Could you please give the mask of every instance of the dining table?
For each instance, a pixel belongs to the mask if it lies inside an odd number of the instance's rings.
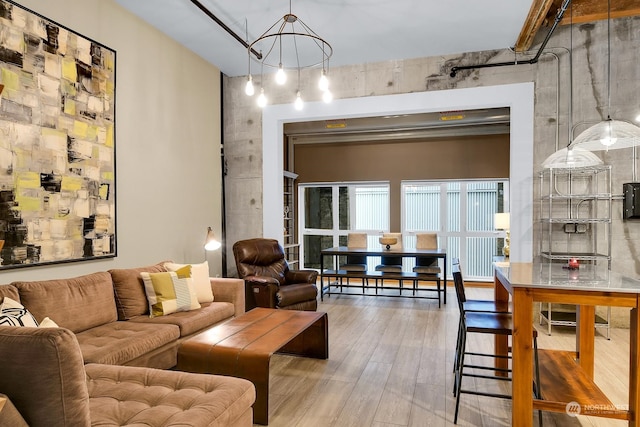
[[[530,263],[494,262],[494,297],[497,302],[507,302],[511,299],[513,324],[512,347],[512,426],[532,427],[534,410],[564,412],[570,416],[583,415],[627,420],[629,426],[640,426],[638,411],[640,407],[640,373],[639,366],[640,320],[638,313],[640,290],[640,280],[611,271],[607,265],[580,265],[578,269],[569,269],[566,264],[539,261]],[[629,308],[629,354],[628,403],[612,402],[594,381],[595,355],[595,318],[596,306]],[[540,395],[537,399],[531,391],[535,376],[532,338],[534,327],[534,305],[537,301],[576,305],[576,328],[575,351],[564,351],[552,349],[538,349]],[[506,355],[509,351],[508,337],[495,337],[495,354]],[[505,367],[505,362],[497,359],[495,367]]]
[[[407,248],[397,249],[393,248],[387,249],[383,247],[379,248],[352,248],[345,246],[340,246],[322,249],[320,258],[321,262],[320,274],[321,290],[321,301],[325,294],[331,294],[331,285],[324,286],[324,277],[330,277],[351,276],[356,277],[378,279],[383,279],[386,277],[393,277],[406,280],[415,280],[420,278],[419,274],[411,272],[404,272],[397,274],[387,274],[377,271],[367,271],[360,273],[356,273],[339,270],[329,270],[325,269],[325,256],[330,256],[334,258],[332,265],[338,266],[338,257],[352,255],[370,257],[395,256],[402,258],[419,258],[421,257],[442,259],[443,271],[442,277],[443,285],[443,290],[438,292],[442,292],[445,305],[447,302],[447,251],[441,248],[435,249],[423,249]]]

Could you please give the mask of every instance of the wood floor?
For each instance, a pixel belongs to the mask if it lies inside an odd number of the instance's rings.
[[[274,355],[271,361],[270,394],[270,427],[311,426],[325,427],[332,426],[384,427],[399,426],[453,426],[455,400],[452,394],[452,364],[458,317],[454,291],[449,287],[447,305],[438,310],[437,301],[367,296],[330,296],[319,304],[318,310],[327,312],[329,320],[329,360],[319,360],[280,355]],[[611,340],[596,335],[596,381],[611,397],[613,404],[625,405],[627,401],[628,355],[629,341],[628,330],[611,329]],[[462,394],[458,426],[510,426],[511,401]],[[626,422],[600,418],[543,413],[544,426],[625,426]],[[574,329],[554,328],[550,337],[540,327],[539,347],[544,348],[572,349],[575,342]],[[509,391],[510,383],[480,380],[467,379],[466,388]],[[469,348],[491,350],[493,341],[485,337],[469,336]],[[469,288],[468,298],[492,298],[492,288]]]

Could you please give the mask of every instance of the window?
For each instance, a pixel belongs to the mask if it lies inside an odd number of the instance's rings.
[[[459,258],[468,279],[481,281],[492,280],[493,275],[492,266],[493,257],[501,253],[503,242],[504,232],[494,231],[494,213],[503,212],[508,204],[508,181],[449,181],[447,182],[403,182],[402,191],[403,233],[407,247],[415,247],[415,232],[436,232],[439,236],[439,245],[447,250],[449,264],[446,269],[450,271],[451,258]],[[411,268],[412,264],[404,267]]]
[[[367,232],[369,236],[369,245],[375,245],[381,231],[389,230],[389,185],[385,183],[354,183],[350,184],[340,183],[341,184],[299,185],[300,203],[299,209],[302,219],[300,224],[302,248],[302,268],[320,269],[320,253],[322,249],[338,246],[346,246],[349,231]],[[327,257],[324,265],[329,266],[333,261],[332,257]],[[376,259],[373,257],[369,260],[370,264],[377,263]]]

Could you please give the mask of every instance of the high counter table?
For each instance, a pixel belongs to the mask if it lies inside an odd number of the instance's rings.
[[[443,301],[445,305],[447,301],[447,252],[443,249],[386,249],[382,248],[378,249],[368,248],[349,248],[345,246],[329,248],[321,250],[321,267],[320,271],[321,285],[321,300],[324,296],[323,273],[325,271],[324,264],[324,256],[328,255],[336,257],[350,255],[373,256],[395,256],[411,258],[428,257],[444,259],[443,274],[442,279],[444,284],[443,289]],[[412,276],[407,275],[406,280],[412,280]],[[384,278],[384,276],[378,272],[380,274],[380,278]],[[371,278],[375,278],[373,275]]]
[[[640,407],[640,376],[638,366],[639,362],[640,322],[638,314],[640,287],[640,281],[614,273],[603,267],[582,264],[579,270],[565,270],[562,264],[542,263],[495,263],[495,301],[508,301],[511,294],[513,305],[512,370],[512,425],[532,427],[534,409],[558,412],[573,410],[580,414],[610,418],[628,420],[629,426],[640,427],[640,421],[637,414]],[[630,308],[629,398],[628,409],[617,406],[610,402],[593,382],[594,365],[595,306],[614,306]],[[532,394],[533,372],[533,351],[531,338],[533,333],[534,302],[577,304],[576,352],[567,357],[567,352],[548,350],[539,350],[542,393],[543,400],[534,399]],[[508,349],[507,339],[496,338],[495,345],[496,354],[506,354]],[[544,385],[559,384],[556,388]],[[580,405],[566,405],[574,401]]]

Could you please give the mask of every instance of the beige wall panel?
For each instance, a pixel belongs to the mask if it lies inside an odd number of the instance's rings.
[[[206,255],[203,248],[207,225],[219,232],[221,221],[221,185],[220,146],[221,140],[220,73],[217,68],[124,9],[113,0],[20,0],[24,6],[54,21],[117,51],[116,86],[116,149],[117,257],[104,260],[78,262],[44,267],[9,270],[2,273],[2,284],[17,280],[33,280],[71,277],[96,271],[146,265],[169,259],[179,262],[202,262],[207,256],[213,276],[221,274],[220,251]]]

